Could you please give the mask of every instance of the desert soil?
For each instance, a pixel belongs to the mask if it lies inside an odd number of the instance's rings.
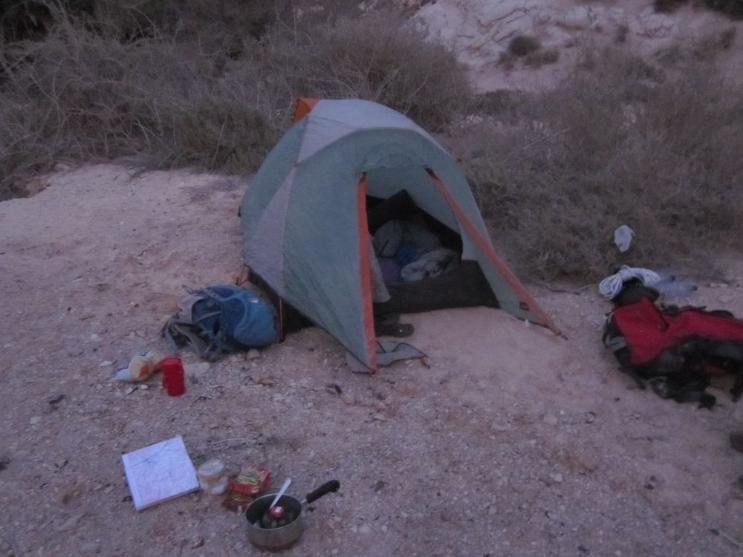
[[[241,269],[238,205],[248,180],[184,172],[132,174],[123,167],[98,164],[49,176],[49,187],[36,196],[0,203],[0,264],[2,355],[0,422],[0,555],[260,555],[247,542],[243,519],[221,507],[219,498],[197,492],[138,513],[134,510],[123,473],[120,454],[180,434],[196,464],[217,456],[235,470],[245,463],[266,464],[278,485],[288,475],[298,496],[331,477],[341,480],[341,491],[314,504],[302,542],[285,555],[303,556],[700,555],[733,555],[741,553],[743,502],[743,456],[729,448],[728,433],[739,428],[741,411],[720,388],[718,406],[711,411],[665,401],[635,387],[600,345],[601,327],[608,306],[591,287],[530,285],[539,302],[555,317],[568,338],[563,339],[490,308],[462,309],[409,316],[417,328],[411,342],[427,353],[429,365],[399,363],[372,376],[352,374],[345,366],[343,350],[319,329],[307,329],[249,359],[244,353],[207,366],[187,354],[188,392],[180,398],[168,397],[155,377],[138,390],[112,380],[112,374],[139,351],[157,345],[159,330],[186,287],[234,281]],[[730,264],[727,276],[701,285],[691,302],[743,312],[742,267]]]

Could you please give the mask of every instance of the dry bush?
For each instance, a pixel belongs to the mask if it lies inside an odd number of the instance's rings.
[[[7,80],[0,89],[0,198],[19,193],[11,190],[16,177],[50,166],[56,158],[87,160],[128,156],[152,166],[191,165],[237,171],[256,167],[276,135],[269,123],[270,114],[260,102],[260,88],[244,66],[237,72],[227,74],[218,70],[218,57],[205,57],[189,53],[180,45],[160,39],[148,39],[127,43],[98,35],[71,21],[61,23],[41,42],[24,46],[18,58],[6,65]]]
[[[471,93],[465,69],[450,51],[439,44],[428,42],[422,32],[406,24],[402,18],[387,14],[373,14],[361,19],[342,18],[332,23],[295,27],[281,25],[274,27],[264,40],[267,49],[265,54],[277,72],[270,77],[281,89],[286,96],[311,96],[323,98],[356,97],[377,101],[403,112],[423,126],[434,131],[442,129],[469,100]]]
[[[552,48],[550,49],[541,49],[524,56],[524,63],[528,66],[535,68],[538,68],[547,65],[556,63],[559,59],[559,50]]]
[[[743,19],[743,0],[695,0],[692,4],[696,7],[701,7],[720,12],[728,16],[733,19]],[[654,9],[658,12],[672,12],[681,6],[687,4],[689,0],[654,0]]]
[[[686,4],[688,0],[654,0],[654,8],[656,12],[669,13],[673,12],[680,7]]]
[[[483,211],[511,259],[524,271],[543,278],[562,276],[594,278],[610,273],[617,263],[630,262],[655,267],[689,262],[702,249],[712,256],[715,248],[733,247],[733,237],[743,230],[743,95],[721,80],[708,65],[696,64],[666,78],[645,64],[622,53],[610,51],[589,55],[556,90],[525,97],[498,125],[489,124],[479,131],[480,156],[467,162]],[[613,230],[621,224],[629,224],[637,233],[634,245],[625,257],[620,256],[611,239]]]
[[[527,35],[516,35],[509,43],[507,51],[513,56],[518,57],[523,57],[537,51],[541,48],[541,43],[537,38]]]
[[[358,97],[376,100],[405,112],[425,126],[435,129],[444,126],[459,106],[468,102],[470,91],[464,70],[444,47],[427,42],[418,31],[404,26],[401,21],[382,16],[297,27],[277,23],[258,41],[247,35],[239,39],[204,41],[161,32],[153,23],[139,36],[122,32],[122,15],[108,17],[117,25],[100,23],[106,18],[78,18],[58,11],[54,27],[42,41],[13,43],[0,58],[3,70],[0,74],[0,199],[20,195],[20,177],[49,167],[59,158],[83,161],[126,156],[149,167],[191,166],[237,172],[255,170],[289,122],[290,110],[295,96]],[[211,21],[216,29],[227,25],[221,18]]]

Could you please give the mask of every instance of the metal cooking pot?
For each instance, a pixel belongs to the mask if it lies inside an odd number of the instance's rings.
[[[329,493],[337,491],[341,485],[338,480],[330,480],[307,495],[302,503],[293,496],[284,495],[278,500],[277,505],[283,507],[286,513],[293,515],[294,519],[286,525],[275,528],[264,528],[261,524],[261,519],[268,510],[276,494],[268,494],[260,497],[250,504],[246,511],[248,540],[254,545],[263,549],[276,551],[288,548],[299,540],[303,532],[304,527],[302,513],[303,506],[311,503]]]

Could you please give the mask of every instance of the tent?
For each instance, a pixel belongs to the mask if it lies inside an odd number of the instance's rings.
[[[240,212],[244,239],[244,256],[248,267],[278,296],[337,339],[352,354],[372,370],[376,369],[376,343],[371,290],[369,233],[367,222],[367,196],[386,199],[404,189],[421,210],[461,236],[462,261],[476,261],[502,309],[520,318],[555,329],[550,320],[500,258],[496,255],[466,178],[456,162],[434,138],[404,115],[377,103],[357,99],[334,100],[299,99],[294,123],[268,155],[243,198]]]

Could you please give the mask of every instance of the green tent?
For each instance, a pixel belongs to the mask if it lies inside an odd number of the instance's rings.
[[[379,104],[362,100],[301,100],[298,105],[297,120],[266,158],[244,196],[241,208],[245,260],[249,267],[285,301],[336,338],[349,351],[372,370],[376,369],[376,340],[374,330],[366,204],[367,195],[385,199],[405,189],[419,208],[461,236],[463,260],[477,261],[501,308],[516,316],[552,328],[550,320],[496,254],[463,171],[434,138],[402,114]]]

